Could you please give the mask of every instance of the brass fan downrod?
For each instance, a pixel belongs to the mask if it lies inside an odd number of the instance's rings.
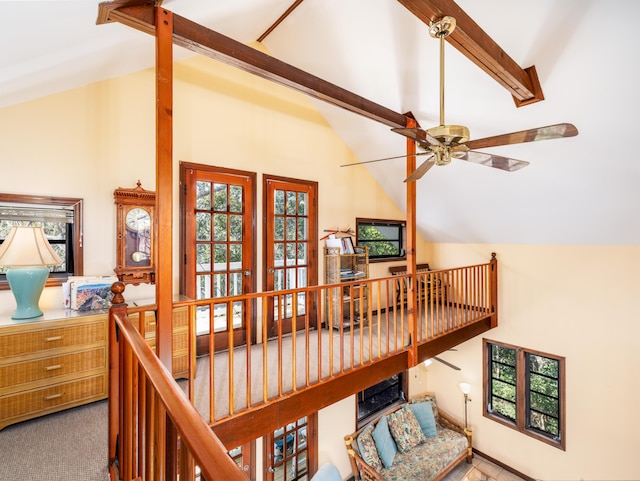
[[[445,38],[455,30],[456,26],[456,19],[450,16],[445,16],[433,22],[432,22],[429,29],[430,37],[439,39],[440,43],[440,121],[439,126],[426,130],[430,135],[445,145],[441,152],[436,152],[437,149],[431,148],[435,155],[435,165],[446,165],[450,163],[452,154],[457,150],[457,146],[466,142],[469,138],[469,131],[467,127],[456,125],[445,125],[445,96],[444,90],[445,82],[444,73],[445,67],[444,63],[445,43]],[[467,149],[461,148],[463,151]]]

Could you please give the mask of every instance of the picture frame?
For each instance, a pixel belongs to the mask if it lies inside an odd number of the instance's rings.
[[[343,249],[344,254],[354,254],[355,250],[352,238],[350,237],[345,237],[341,238]]]

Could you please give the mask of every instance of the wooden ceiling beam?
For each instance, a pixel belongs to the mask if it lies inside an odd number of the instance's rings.
[[[431,22],[445,16],[453,16],[456,21],[456,29],[446,38],[448,42],[510,92],[517,107],[544,100],[544,98],[535,67],[522,68],[452,0],[397,0],[419,19],[429,26]]]
[[[287,86],[311,96],[365,117],[382,123],[392,128],[402,128],[406,126],[406,117],[385,107],[346,90],[241,43],[178,15],[173,14],[173,23],[174,27],[173,40],[174,44],[277,83]],[[111,2],[100,3],[98,18],[104,23],[116,21],[151,35],[155,35],[155,23],[154,6],[147,4],[111,8]]]

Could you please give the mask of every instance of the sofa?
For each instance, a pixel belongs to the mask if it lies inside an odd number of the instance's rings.
[[[372,420],[355,432],[344,437],[355,481],[439,481],[458,464],[465,460],[470,463],[472,456],[472,433],[437,407],[435,394],[429,393],[396,406]]]

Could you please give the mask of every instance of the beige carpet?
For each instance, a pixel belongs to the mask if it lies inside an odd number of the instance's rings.
[[[0,431],[0,481],[108,481],[107,400],[94,403],[9,426]]]
[[[213,357],[214,395],[213,412],[217,421],[229,415],[230,398],[229,393],[233,391],[233,411],[236,413],[269,400],[316,383],[321,379],[326,379],[400,350],[410,341],[406,321],[390,322],[383,315],[382,324],[378,331],[378,319],[374,315],[370,323],[365,323],[362,329],[345,330],[345,337],[341,340],[337,330],[332,331],[325,329],[311,331],[307,340],[304,333],[298,333],[295,337],[286,335],[282,340],[281,356],[278,352],[278,343],[274,340],[268,342],[266,351],[261,343],[254,345],[248,350],[244,347],[234,348],[232,359],[226,351],[218,353]],[[210,414],[210,356],[198,358],[194,391],[194,405],[206,421],[212,421]],[[433,324],[430,318],[422,325],[428,327],[421,334],[421,338],[426,338],[433,331],[440,333],[445,331],[444,326],[451,326],[452,309],[440,309],[438,319]],[[458,309],[453,314],[457,315],[462,311]],[[186,383],[181,383],[182,388],[186,388]]]

